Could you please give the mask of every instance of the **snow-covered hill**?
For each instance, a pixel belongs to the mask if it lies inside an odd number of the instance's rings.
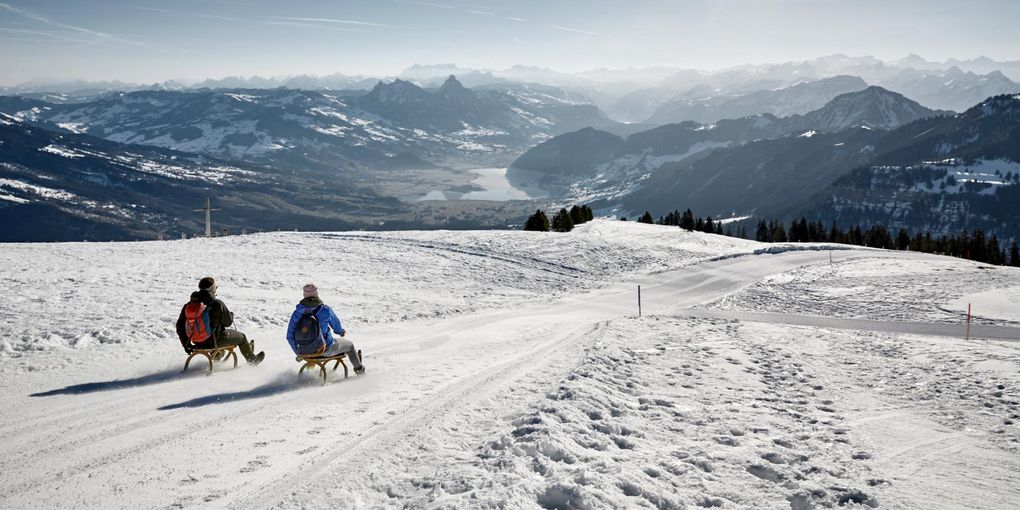
[[[0,245],[1,277],[10,294],[0,307],[0,432],[0,507],[192,507],[235,508],[438,507],[565,508],[644,507],[798,508],[863,505],[869,507],[1009,507],[1019,495],[1020,343],[1004,340],[963,341],[959,318],[936,308],[980,290],[1020,287],[1020,271],[925,255],[807,245],[773,246],[653,225],[596,219],[568,233],[496,232],[287,233],[163,242]],[[173,319],[199,277],[213,274],[239,325],[268,355],[262,366],[219,370],[210,377],[178,373],[184,357],[173,332]],[[368,373],[345,381],[334,375],[326,386],[301,381],[282,332],[304,281],[317,281],[324,299],[340,312],[351,340],[364,352]],[[977,325],[972,332],[983,338],[1020,339],[1017,330]],[[873,322],[836,303],[847,295],[874,316],[900,322]],[[642,289],[642,317],[637,316],[637,285]]]

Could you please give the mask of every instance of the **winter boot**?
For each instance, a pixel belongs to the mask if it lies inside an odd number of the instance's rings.
[[[358,350],[357,352],[359,364],[359,367],[355,368],[354,371],[357,374],[363,374],[365,371],[365,367],[362,360],[362,355],[361,350]]]
[[[250,365],[258,365],[264,360],[265,356],[264,350],[258,353],[251,356],[247,361]]]

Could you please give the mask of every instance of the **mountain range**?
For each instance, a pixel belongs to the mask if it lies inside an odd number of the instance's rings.
[[[379,81],[347,76],[209,80],[199,88],[169,81],[129,92],[125,83],[75,84],[62,92],[0,96],[0,216],[10,220],[0,239],[151,238],[201,230],[193,210],[208,196],[221,197],[233,211],[227,228],[353,228],[505,225],[517,222],[517,214],[535,205],[525,202],[415,202],[422,198],[446,198],[479,189],[472,168],[513,166],[506,172],[511,184],[550,196],[538,204],[589,203],[602,213],[666,212],[685,207],[716,217],[811,217],[840,222],[875,221],[945,232],[978,224],[1006,236],[1017,236],[1013,217],[1018,155],[1013,106],[1020,89],[1002,70],[979,68],[990,61],[938,65],[912,57],[896,62],[837,55],[809,61],[738,67],[713,72],[660,68],[562,73],[523,66],[501,71],[464,69],[450,65],[412,67],[396,79]],[[651,124],[615,122],[599,106],[625,103],[648,112]],[[978,94],[987,94],[962,108],[955,107]],[[931,106],[952,104],[960,114]]]
[[[371,91],[353,94],[287,89],[240,89],[180,91],[142,91],[107,95],[87,102],[57,104],[11,97],[0,99],[0,111],[47,127],[96,136],[113,141],[154,146],[304,172],[324,172],[342,180],[370,184],[381,175],[376,171],[397,168],[429,168],[435,165],[503,166],[530,146],[549,137],[588,126],[607,128],[616,125],[588,101],[550,88],[516,84],[476,91],[465,88],[451,75],[439,89],[427,90],[407,81],[379,82]]]
[[[985,57],[935,62],[913,55],[887,62],[873,57],[836,54],[803,61],[738,66],[712,71],[663,66],[646,68],[602,69],[571,73],[529,66],[516,66],[506,69],[473,69],[450,64],[415,65],[394,76],[373,77],[338,73],[324,76],[230,77],[192,82],[170,80],[146,85],[117,82],[55,82],[33,81],[14,87],[0,88],[0,95],[17,95],[55,102],[79,102],[110,93],[149,90],[248,89],[283,88],[337,92],[369,90],[379,81],[389,82],[396,78],[413,82],[422,88],[438,88],[451,73],[470,89],[509,84],[545,85],[586,97],[615,120],[626,122],[645,122],[659,107],[671,102],[705,102],[712,104],[728,101],[740,102],[739,96],[769,91],[842,76],[857,77],[869,85],[877,85],[900,93],[931,108],[961,111],[992,95],[1018,92],[1017,83],[1020,79],[1020,61],[996,61]],[[853,91],[843,88],[805,105],[776,105],[776,110],[728,111],[719,115],[718,119],[761,113],[784,115],[807,112],[820,106],[839,93]],[[695,120],[708,121],[712,119],[670,117],[669,121]],[[865,88],[857,83],[855,90]]]
[[[1020,200],[1015,200],[1015,176],[1020,175],[1020,117],[1020,95],[994,96],[958,115],[928,110],[900,95],[873,87],[837,97],[823,108],[804,115],[781,118],[761,114],[707,125],[689,122],[664,126],[623,138],[595,130],[583,130],[546,141],[516,160],[511,172],[519,182],[550,187],[578,201],[589,201],[598,210],[634,215],[646,210],[659,214],[686,207],[717,218],[752,216],[758,218],[806,216],[847,223],[868,221],[945,233],[981,226],[1006,238],[1019,235]],[[941,222],[910,220],[938,216]],[[944,207],[948,203],[967,204]]]

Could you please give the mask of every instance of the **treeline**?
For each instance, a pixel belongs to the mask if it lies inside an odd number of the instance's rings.
[[[551,223],[544,211],[538,210],[527,219],[524,225],[524,230],[529,231],[542,231],[569,232],[577,225],[590,221],[594,218],[592,209],[586,205],[573,205],[569,210],[563,208],[553,216]]]
[[[979,229],[949,236],[934,236],[929,232],[916,232],[912,235],[904,228],[894,233],[881,224],[864,228],[858,225],[845,230],[833,223],[828,228],[820,221],[810,222],[804,217],[793,221],[787,226],[777,220],[766,221],[759,220],[754,231],[754,240],[761,242],[826,242],[895,250],[904,250],[945,255],[997,265],[1020,266],[1020,249],[1015,239],[1007,246],[994,235],[989,236]],[[748,239],[746,228],[742,226],[736,232],[710,217],[704,218],[694,216],[691,209],[682,212],[674,211],[654,221],[647,211],[639,218],[639,222],[675,226],[691,231],[698,231]]]
[[[769,222],[759,221],[755,230],[755,240],[765,242],[829,242],[894,250],[911,251],[945,255],[997,265],[1009,265],[1020,266],[1020,251],[1015,240],[1007,247],[994,235],[988,236],[979,228],[970,233],[966,230],[956,235],[935,237],[929,232],[916,232],[912,235],[904,228],[894,233],[882,225],[874,225],[866,229],[856,226],[843,230],[833,223],[828,229],[820,222],[809,222],[804,218],[792,222],[788,230],[779,222],[774,220]]]

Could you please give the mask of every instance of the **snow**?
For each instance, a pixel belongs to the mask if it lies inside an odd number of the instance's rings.
[[[966,314],[970,304],[972,315],[980,320],[985,320],[1009,322],[1020,324],[1020,287],[1010,287],[1006,288],[997,288],[965,295],[949,303],[945,308],[961,315]]]
[[[801,313],[816,316],[879,320],[920,320],[958,325],[962,319],[954,300],[969,293],[1006,286],[1017,278],[1017,270],[970,262],[918,254],[908,258],[875,260],[869,257],[848,259],[838,264],[821,263],[769,276],[738,292],[707,305],[711,309],[783,313],[793,308]],[[999,324],[1003,322],[990,317],[984,323]],[[925,282],[923,286],[911,282]]]
[[[802,137],[809,138],[817,134],[818,133],[814,130],[809,130],[799,135],[799,137]]]
[[[79,134],[83,134],[87,132],[88,128],[86,124],[82,123],[68,122],[63,122],[56,124],[60,127],[69,131],[73,133]]]
[[[242,102],[256,103],[258,98],[258,97],[251,95],[232,93],[225,93],[224,95],[236,100]]]
[[[84,155],[79,153],[76,151],[57,145],[52,145],[52,144],[45,147],[40,148],[39,151],[54,154],[71,159],[75,159],[84,157]]]
[[[17,203],[18,204],[22,204],[29,203],[30,200],[18,197],[11,195],[0,193],[0,200]]]
[[[0,188],[8,188],[37,195],[44,198],[68,201],[75,199],[75,195],[66,191],[30,184],[25,182],[12,179],[0,178]]]
[[[965,163],[956,157],[942,160],[932,161],[925,161],[922,165],[947,170],[947,176],[940,180],[934,182],[930,189],[922,183],[915,185],[911,191],[924,191],[954,193],[960,193],[967,189],[965,183],[975,183],[985,186],[976,193],[984,195],[994,195],[999,188],[1014,184],[1005,180],[1004,176],[1010,173],[1015,174],[1020,174],[1020,162],[1003,159],[996,159],[992,160],[984,159],[977,160],[971,163]],[[948,179],[950,175],[956,180],[956,185],[948,185]]]
[[[967,342],[948,319],[929,334],[894,332],[889,324],[910,329],[947,315],[938,307],[971,293],[1020,287],[1020,271],[927,255],[806,245],[779,247],[654,225],[596,219],[566,234],[512,231],[285,233],[159,242],[0,244],[0,278],[10,293],[0,306],[0,407],[0,503],[1,507],[436,508],[780,508],[835,507],[854,501],[881,508],[1012,507],[1020,493],[1020,430],[1012,421],[1020,410],[1020,351],[1015,330],[988,330],[1002,338]],[[213,274],[241,329],[268,353],[263,366],[179,374],[184,359],[172,323],[199,276]],[[300,381],[282,334],[303,282],[317,281],[324,299],[338,310],[353,342],[364,351],[368,373],[346,380],[334,375],[325,387]],[[904,322],[879,324],[853,319],[856,308]],[[637,318],[636,286],[642,287],[643,314]],[[819,326],[795,325],[818,312]],[[759,309],[784,311],[762,319]]]
[[[716,223],[725,224],[746,220],[753,217],[750,215],[745,215],[741,216],[737,216],[726,218],[721,218],[716,220],[715,219]]]

